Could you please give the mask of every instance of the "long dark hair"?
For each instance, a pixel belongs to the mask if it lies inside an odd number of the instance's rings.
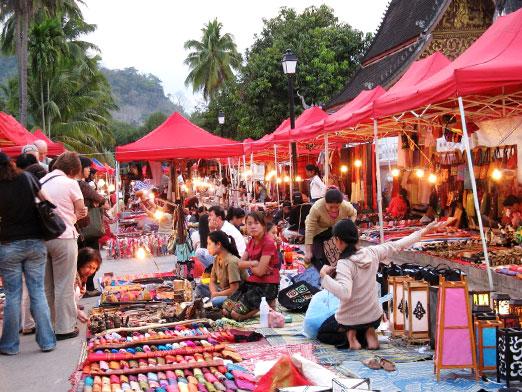
[[[0,181],[13,181],[21,172],[13,163],[9,157],[4,153],[0,151]]]
[[[207,248],[207,239],[210,231],[209,228],[209,218],[207,213],[204,213],[199,216],[199,221],[198,230],[200,237],[200,247],[203,248]]]
[[[240,257],[236,245],[234,238],[228,235],[224,231],[219,230],[209,233],[208,237],[212,242],[216,243],[220,243],[223,248],[231,254],[239,258]]]

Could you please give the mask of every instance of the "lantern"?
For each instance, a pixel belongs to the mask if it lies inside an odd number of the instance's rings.
[[[475,320],[475,331],[477,346],[477,364],[478,370],[481,374],[486,370],[496,370],[496,359],[497,351],[496,340],[497,328],[502,327],[502,322],[495,320]]]
[[[491,311],[490,290],[473,290],[469,292],[472,308],[472,313],[482,313]]]
[[[403,283],[406,281],[413,281],[413,278],[406,276],[392,276],[388,278],[388,292],[393,293],[392,307],[390,310],[390,314],[389,318],[393,329],[393,336],[402,335],[404,330],[404,290]]]
[[[500,377],[506,380],[507,387],[509,388],[512,381],[522,381],[522,372],[520,369],[520,358],[522,351],[522,330],[519,328],[507,328],[503,329],[498,329],[496,338],[497,354],[496,361],[497,377],[497,381],[500,382]]]
[[[404,333],[407,339],[413,341],[425,341],[429,340],[429,284],[424,281],[416,281],[408,280],[403,282],[404,302]]]
[[[509,314],[509,305],[510,297],[508,294],[500,293],[493,293],[492,297],[493,309],[496,313],[496,314],[500,316],[504,316]]]
[[[519,320],[519,322],[522,321],[522,299],[511,299],[509,302],[509,313],[514,316],[516,316]]]

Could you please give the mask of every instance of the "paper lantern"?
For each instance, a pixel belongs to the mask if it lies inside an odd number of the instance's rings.
[[[509,305],[510,297],[508,294],[500,293],[493,293],[492,297],[493,309],[496,313],[498,315],[504,315],[504,316],[509,314]]]
[[[469,291],[472,307],[472,313],[482,313],[491,311],[491,292],[488,290],[473,290]]]
[[[393,293],[392,307],[390,311],[389,319],[393,328],[392,334],[395,336],[399,335],[403,335],[404,331],[404,287],[403,285],[405,281],[413,281],[413,278],[406,276],[392,276],[388,278],[388,292]]]
[[[505,329],[498,329],[496,338],[497,354],[496,362],[497,376],[497,380],[499,383],[501,378],[505,379],[508,389],[512,381],[522,381],[522,329],[518,328],[507,328]]]
[[[522,299],[511,299],[509,302],[509,313],[514,316],[515,316],[520,320],[518,321],[522,321]]]
[[[404,302],[404,333],[407,339],[413,341],[425,341],[429,340],[429,284],[424,281],[412,281],[408,280],[403,282]]]
[[[502,322],[495,320],[475,320],[475,333],[477,345],[477,367],[479,372],[482,373],[488,370],[496,370],[496,361],[497,353],[496,338],[497,328],[502,327]]]

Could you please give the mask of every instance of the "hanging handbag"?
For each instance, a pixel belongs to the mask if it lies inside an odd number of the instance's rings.
[[[56,206],[48,200],[43,200],[38,197],[35,189],[39,189],[36,178],[31,173],[24,172],[24,174],[28,180],[30,188],[34,198],[40,224],[43,235],[43,239],[47,241],[57,238],[65,232],[66,228],[65,222],[63,220],[59,215],[55,213]],[[59,176],[53,176],[46,180],[42,185],[52,179]],[[36,199],[41,200],[36,203]]]
[[[508,155],[506,161],[506,169],[512,170],[516,170],[517,168],[517,145],[512,145],[509,149],[509,151],[504,151],[505,154]]]
[[[103,222],[103,216],[104,212],[102,207],[93,207],[88,210],[89,223],[86,227],[80,228],[80,233],[85,241],[90,239],[102,237],[105,233],[105,228]]]

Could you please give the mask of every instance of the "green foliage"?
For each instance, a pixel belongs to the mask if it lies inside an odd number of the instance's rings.
[[[143,123],[146,118],[152,113],[159,112],[169,115],[176,111],[186,115],[182,106],[175,104],[166,96],[163,88],[160,79],[151,74],[141,74],[134,68],[128,68],[120,70],[111,70],[103,68],[102,71],[111,85],[112,92],[119,109],[113,112],[113,116],[116,120],[125,122],[131,124],[135,127]]]
[[[308,104],[317,104],[326,102],[341,89],[356,69],[370,41],[370,36],[339,22],[332,9],[324,5],[319,7],[309,7],[300,14],[289,8],[282,8],[278,16],[264,21],[264,27],[252,46],[246,53],[246,63],[241,69],[235,81],[229,81],[207,106],[196,111],[193,118],[199,125],[209,129],[217,130],[217,113],[221,108],[226,114],[226,129],[235,130],[227,135],[240,139],[248,137],[257,138],[272,131],[289,115],[288,102],[288,81],[282,70],[281,59],[286,49],[290,48],[298,56],[298,64],[295,82],[295,90],[305,97]],[[296,96],[296,105],[297,115],[302,111]]]
[[[202,30],[202,36],[201,41],[193,40],[186,41],[184,45],[185,49],[191,50],[184,62],[190,67],[190,72],[185,81],[186,86],[192,85],[193,92],[202,91],[204,98],[207,100],[215,95],[220,89],[225,81],[230,80],[234,78],[233,70],[236,70],[240,68],[242,60],[241,56],[238,52],[232,36],[229,33],[221,34],[222,24],[215,19],[206,24]]]

